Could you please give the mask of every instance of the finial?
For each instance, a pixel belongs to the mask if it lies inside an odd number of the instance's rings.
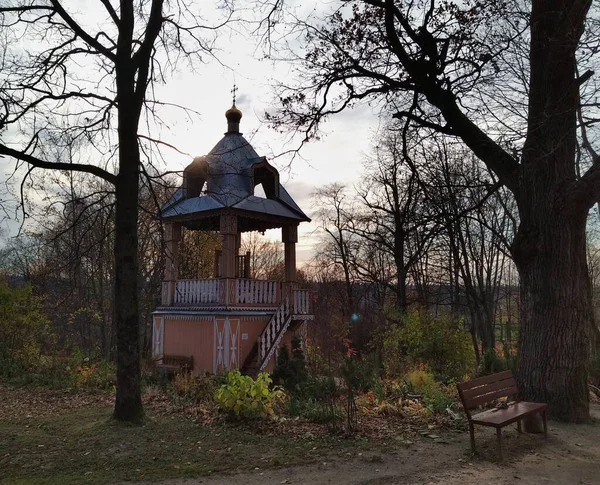
[[[226,134],[239,133],[239,124],[242,117],[242,113],[236,106],[236,96],[238,88],[235,82],[231,91],[233,99],[233,103],[231,108],[226,111],[225,115],[227,119],[228,123],[228,128]]]
[[[237,105],[236,104],[236,95],[238,88],[234,81],[233,87],[231,91],[233,100],[233,106]]]

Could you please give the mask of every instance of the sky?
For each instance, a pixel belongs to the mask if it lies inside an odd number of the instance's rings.
[[[181,171],[196,156],[207,154],[222,137],[226,129],[225,111],[232,105],[232,86],[237,85],[237,106],[243,113],[240,130],[261,156],[266,156],[272,164],[280,170],[280,180],[304,212],[312,217],[311,195],[316,188],[334,182],[342,182],[351,186],[359,181],[363,160],[378,126],[378,117],[366,105],[344,112],[332,118],[324,125],[321,139],[305,145],[295,158],[276,156],[297,145],[297,141],[275,132],[263,120],[265,111],[273,109],[274,85],[279,81],[290,79],[290,63],[266,60],[264,51],[258,46],[259,40],[248,32],[253,27],[240,24],[223,30],[217,39],[215,53],[218,60],[206,58],[206,63],[196,65],[194,71],[181,63],[178,71],[157,89],[157,99],[181,105],[198,112],[200,116],[190,118],[182,110],[170,109],[164,111],[164,125],[159,134],[160,139],[176,147],[187,156],[165,148],[163,153],[167,164],[161,168],[167,171]],[[313,245],[317,239],[315,222],[300,224],[297,257],[300,265],[311,257]],[[95,12],[91,3],[73,0],[72,4],[82,20],[92,19],[103,12]],[[20,222],[12,218],[2,222],[3,233],[9,237],[16,234]],[[216,3],[206,2],[205,16],[209,23],[217,19],[220,13],[207,7]],[[300,15],[311,14],[301,4],[291,1],[287,4]],[[6,178],[12,172],[13,164],[0,159],[0,168]],[[280,230],[267,231],[266,236],[280,241]],[[318,8],[327,8],[325,2]]]
[[[264,121],[265,112],[273,108],[274,86],[279,81],[287,80],[292,74],[290,63],[266,60],[257,38],[239,29],[223,33],[217,42],[219,62],[212,61],[198,67],[198,73],[181,72],[165,86],[166,95],[176,103],[184,105],[202,114],[191,123],[183,114],[172,113],[173,122],[168,131],[162,134],[162,138],[192,156],[206,155],[221,138],[226,130],[225,112],[232,104],[232,86],[237,85],[236,105],[244,113],[239,128],[260,156],[266,156],[273,165],[279,169],[281,182],[305,213],[312,218],[311,195],[317,187],[336,182],[342,182],[351,186],[359,182],[363,162],[379,125],[379,119],[368,106],[360,106],[331,118],[323,127],[323,135],[319,141],[314,141],[304,146],[296,158],[276,156],[298,145],[298,140],[283,136],[271,129]],[[312,256],[312,248],[317,239],[317,223],[300,224],[297,257],[300,264]],[[168,159],[168,170],[181,170],[190,162],[184,156],[170,152]],[[265,236],[280,241],[280,230],[270,230]],[[299,7],[298,15],[309,15],[304,7]]]

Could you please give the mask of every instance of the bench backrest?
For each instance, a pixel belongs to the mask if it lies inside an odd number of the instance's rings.
[[[499,373],[486,376],[462,383],[457,386],[462,403],[469,416],[469,410],[489,403],[503,397],[510,397],[517,401],[518,389],[511,370],[508,370]]]
[[[182,367],[193,367],[193,356],[186,356],[166,355],[162,355],[162,365],[178,365]]]

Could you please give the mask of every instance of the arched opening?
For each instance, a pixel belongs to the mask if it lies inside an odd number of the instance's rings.
[[[279,175],[276,169],[267,162],[264,161],[257,164],[253,165],[253,185],[255,188],[260,184],[264,193],[265,198],[271,199],[275,199],[279,197]],[[261,196],[256,191],[254,195]]]
[[[201,193],[207,180],[208,172],[208,164],[205,157],[196,157],[191,164],[186,167],[183,174],[183,186],[187,198],[198,197]]]

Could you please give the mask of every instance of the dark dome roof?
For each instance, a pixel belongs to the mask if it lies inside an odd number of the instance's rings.
[[[226,111],[225,115],[229,123],[230,122],[239,122],[241,119],[243,115],[241,111],[234,104],[231,108]]]

